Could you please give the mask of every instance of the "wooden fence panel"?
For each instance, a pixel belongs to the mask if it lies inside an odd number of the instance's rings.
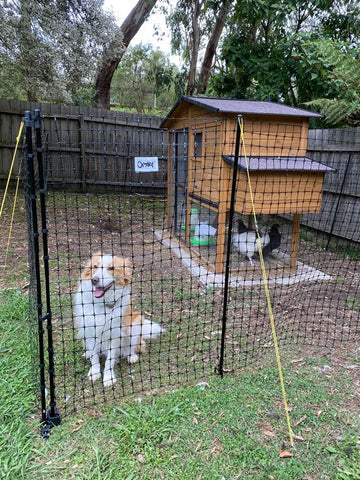
[[[59,182],[72,185],[80,185],[84,191],[89,186],[111,184],[146,191],[150,189],[165,192],[166,188],[167,142],[165,132],[159,128],[161,119],[157,117],[144,116],[84,107],[66,106],[47,104],[37,104],[19,101],[0,100],[0,179],[7,179],[20,122],[25,110],[39,109],[43,118],[43,138],[45,157],[47,164],[47,177],[49,182]],[[151,156],[159,158],[159,172],[135,173],[134,156]],[[17,165],[13,174],[13,178],[18,170]]]
[[[302,216],[302,223],[310,227],[353,241],[360,242],[360,232],[358,227],[360,216],[360,128],[310,130],[309,135],[308,156],[316,160],[324,163],[336,169],[335,173],[326,173],[323,189],[323,195],[322,210],[320,214]]]

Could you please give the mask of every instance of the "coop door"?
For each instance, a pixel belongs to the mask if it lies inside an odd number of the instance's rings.
[[[187,187],[188,165],[188,130],[182,130],[174,132],[173,150],[174,168],[173,176],[174,182],[174,226],[177,231],[185,227],[186,209],[186,197]]]

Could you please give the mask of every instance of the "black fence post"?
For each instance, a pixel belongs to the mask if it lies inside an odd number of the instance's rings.
[[[41,420],[41,425],[44,426],[47,422],[46,399],[45,370],[44,339],[42,308],[41,279],[40,273],[39,250],[39,236],[37,215],[36,194],[36,188],[34,162],[33,143],[33,121],[30,111],[26,111],[23,119],[25,128],[26,144],[26,158],[27,174],[29,206],[30,222],[31,226],[30,237],[32,243],[33,257],[33,266],[35,274],[36,298],[36,303],[38,319],[39,364],[40,384]]]
[[[36,150],[38,170],[40,207],[42,232],[43,259],[44,279],[46,306],[46,313],[43,318],[47,323],[48,357],[49,389],[49,394],[50,400],[49,404],[50,408],[47,414],[47,419],[48,427],[54,426],[60,424],[60,417],[59,412],[56,408],[55,393],[54,349],[53,345],[52,326],[52,319],[50,295],[49,255],[48,254],[48,234],[46,214],[46,181],[44,172],[42,140],[41,137],[41,121],[40,110],[34,110],[34,121],[36,145]]]
[[[42,157],[41,124],[40,111],[36,110],[32,118],[30,111],[26,111],[23,119],[25,127],[26,141],[26,158],[30,217],[30,237],[32,242],[33,266],[35,275],[36,301],[38,324],[39,358],[40,380],[41,422],[41,434],[44,438],[48,438],[51,426],[60,424],[60,415],[56,408],[55,397],[54,370],[54,354],[52,336],[52,320],[50,304],[50,293],[48,243],[48,232],[46,224],[45,182],[44,169]],[[46,314],[43,316],[42,287],[42,279],[40,265],[40,235],[38,221],[37,194],[37,185],[40,199],[40,210],[43,256],[45,293],[46,303]],[[48,360],[50,408],[47,412],[46,392],[45,339],[44,326],[46,321],[47,328]],[[33,134],[35,128],[36,157],[38,170],[38,178],[36,178],[34,161]]]
[[[227,240],[227,251],[225,263],[224,291],[223,298],[222,327],[220,353],[219,363],[217,369],[218,373],[223,377],[224,371],[225,341],[228,306],[229,290],[230,264],[231,241],[233,221],[234,217],[235,209],[237,174],[239,160],[240,142],[240,126],[239,122],[242,117],[240,114],[238,117],[237,126],[235,148],[235,152],[233,172],[231,192],[231,195],[228,224],[229,224]]]

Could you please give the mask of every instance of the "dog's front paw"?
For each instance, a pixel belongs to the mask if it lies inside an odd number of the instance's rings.
[[[101,374],[100,365],[94,365],[96,366],[92,366],[89,371],[87,376],[90,381],[94,382],[100,378],[101,376]]]
[[[136,363],[139,359],[138,355],[134,353],[135,354],[130,354],[127,358],[128,363],[131,364]]]
[[[135,352],[141,354],[146,352],[146,345],[144,340],[142,339],[140,339],[136,347],[135,348]]]
[[[103,379],[103,383],[104,387],[110,387],[117,382],[116,377],[114,373],[114,372],[111,371],[107,373],[104,372]]]

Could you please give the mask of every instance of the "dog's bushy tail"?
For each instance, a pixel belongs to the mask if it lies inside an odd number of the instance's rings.
[[[147,319],[143,319],[142,323],[141,334],[144,339],[147,339],[154,338],[161,334],[165,332],[165,329],[164,329],[157,323]]]

